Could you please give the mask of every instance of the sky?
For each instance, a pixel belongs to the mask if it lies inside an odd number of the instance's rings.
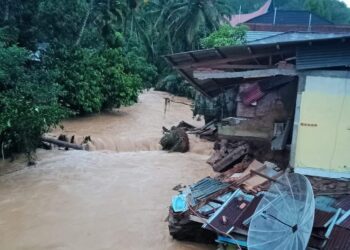
[[[342,1],[346,3],[349,8],[350,6],[350,0],[344,0]]]

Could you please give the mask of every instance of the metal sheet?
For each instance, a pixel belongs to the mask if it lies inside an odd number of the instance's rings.
[[[267,37],[259,39],[254,40],[256,41],[251,41],[250,44],[265,44],[278,43],[294,41],[294,42],[301,41],[310,40],[308,41],[317,40],[328,39],[333,38],[342,37],[347,33],[332,33],[326,32],[328,33],[304,32],[274,32],[278,34]],[[350,32],[346,34],[350,35]]]
[[[326,68],[341,66],[350,66],[350,47],[348,43],[332,43],[328,45],[316,46],[302,46],[297,49],[296,69],[299,70]]]
[[[325,212],[317,209],[316,208],[315,213],[314,223],[313,227],[318,228],[324,227],[325,224],[331,219],[334,214],[334,213]]]
[[[349,230],[350,230],[350,218],[348,217],[347,219],[342,222],[339,226],[340,226]]]
[[[217,180],[207,177],[194,184],[190,186],[191,196],[194,200],[196,202],[213,194],[230,186],[231,185],[227,183],[223,183]]]
[[[341,208],[346,211],[350,210],[350,195],[348,195],[342,198],[337,202],[335,206],[338,208]]]
[[[338,226],[335,226],[325,247],[326,250],[344,250],[349,249],[350,243],[350,230],[345,229]]]
[[[247,31],[246,36],[246,40],[249,44],[250,43],[257,40],[263,39],[280,34],[283,32],[264,31]]]

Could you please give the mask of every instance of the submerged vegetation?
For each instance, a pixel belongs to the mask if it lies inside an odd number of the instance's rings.
[[[0,14],[0,151],[2,158],[14,152],[24,152],[30,154],[39,144],[41,135],[60,122],[63,118],[74,115],[84,115],[131,104],[137,101],[138,94],[144,89],[154,88],[193,98],[197,94],[183,79],[176,75],[167,67],[162,55],[188,50],[244,43],[245,27],[232,28],[227,24],[227,17],[241,10],[245,12],[256,10],[265,1],[259,0],[207,0],[63,0],[59,1],[49,0],[0,0],[1,5]],[[334,0],[322,0],[320,6],[319,1],[308,0],[275,1],[275,6],[283,8],[307,8],[338,23],[341,17],[345,23],[349,23],[349,11],[344,4]],[[197,107],[195,113],[204,109]]]

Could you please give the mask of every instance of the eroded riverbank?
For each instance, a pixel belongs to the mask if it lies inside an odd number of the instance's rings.
[[[190,153],[183,154],[160,152],[158,142],[161,135],[161,126],[172,126],[183,120],[200,126],[200,122],[194,121],[188,105],[172,103],[164,116],[164,98],[167,94],[153,91],[142,95],[138,104],[112,113],[70,120],[64,123],[66,133],[76,135],[78,139],[90,134],[96,151],[91,152],[79,151],[38,151],[39,162],[35,167],[27,168],[0,177],[0,249],[23,249],[27,250],[60,249],[153,249],[185,250],[208,249],[203,245],[196,245],[174,241],[168,234],[166,219],[170,198],[176,192],[171,189],[178,184],[188,184],[212,173],[206,162],[211,145],[196,138]],[[62,132],[55,129],[54,134]],[[181,97],[180,101],[187,101]]]

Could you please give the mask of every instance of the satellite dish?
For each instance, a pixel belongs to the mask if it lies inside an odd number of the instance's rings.
[[[293,173],[291,174],[285,174],[278,178],[271,186],[269,190],[265,192],[251,219],[248,234],[248,250],[263,250],[267,249],[272,250],[302,250],[306,249],[311,233],[313,225],[315,208],[315,201],[312,187],[308,179],[302,175]]]

